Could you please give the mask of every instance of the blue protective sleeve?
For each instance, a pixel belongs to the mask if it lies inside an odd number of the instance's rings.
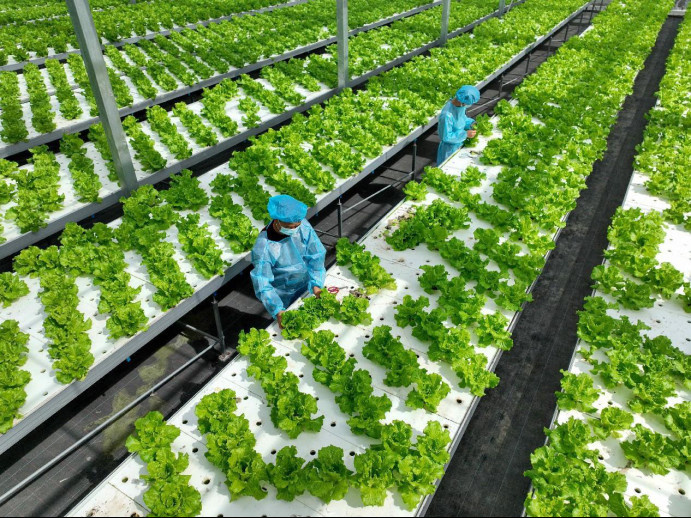
[[[467,117],[466,118],[465,125],[464,127],[466,131],[471,129],[472,124],[476,123],[475,122],[475,119]]]
[[[324,288],[326,274],[325,265],[325,260],[326,250],[311,225],[304,219],[302,225],[309,229],[309,233],[305,242],[305,254],[304,259],[307,267],[309,279],[308,290],[310,293],[314,287]]]
[[[455,119],[452,114],[443,112],[440,116],[439,125],[439,133],[441,141],[445,143],[455,144],[459,144],[465,141],[466,137],[466,131],[461,128],[455,128]]]
[[[262,238],[260,237],[255,244],[251,255],[254,268],[251,272],[250,275],[256,295],[270,314],[275,318],[279,312],[285,309],[283,302],[273,286],[274,276],[270,259],[268,243],[266,237]]]

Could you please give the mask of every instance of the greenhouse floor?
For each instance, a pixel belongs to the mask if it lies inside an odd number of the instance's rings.
[[[640,142],[645,122],[644,115],[655,102],[654,93],[664,72],[665,62],[681,18],[669,18],[644,69],[636,81],[634,94],[627,99],[610,139],[605,159],[598,163],[548,262],[534,290],[535,301],[527,306],[513,334],[515,348],[504,356],[496,369],[502,383],[482,400],[426,514],[459,516],[520,515],[530,481],[521,475],[528,466],[530,453],[544,442],[543,427],[548,426],[555,407],[554,391],[559,388],[560,369],[567,367],[575,345],[576,311],[590,292],[589,271],[601,261],[606,242],[606,227],[617,206],[621,203],[631,172],[635,145]],[[4,470],[0,475],[0,486],[7,488],[22,480],[208,345],[207,340],[171,328],[48,422],[0,458]],[[201,388],[223,365],[211,354],[196,363],[39,480],[0,507],[1,516],[61,515],[92,489],[128,455],[123,444],[137,418],[154,409],[168,416]],[[266,326],[270,321],[252,293],[248,275],[242,275],[231,291],[219,292],[221,313],[229,346],[233,344],[240,329]],[[399,190],[390,189],[344,219],[344,231],[350,238],[360,237],[403,198]],[[390,182],[383,177],[400,179],[402,174],[386,170],[359,185],[344,201],[345,207],[356,203]],[[433,132],[418,141],[418,169],[434,162],[438,139]],[[215,332],[211,310],[205,303],[183,320],[210,333]],[[336,232],[336,209],[331,207],[313,220],[317,230]],[[410,147],[390,167],[406,171],[412,166]],[[545,58],[538,53],[532,58],[532,70]],[[489,88],[483,97],[491,98],[497,91]],[[526,64],[515,67],[522,76]],[[325,244],[334,244],[335,239],[324,237]]]

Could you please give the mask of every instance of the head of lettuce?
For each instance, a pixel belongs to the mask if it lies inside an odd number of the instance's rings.
[[[307,205],[287,195],[280,195],[270,198],[267,209],[272,222],[259,233],[251,255],[254,268],[250,274],[256,295],[273,318],[277,319],[280,325],[283,312],[305,292],[313,292],[318,298],[324,286],[326,273],[324,263],[326,251],[313,228],[306,219]]]

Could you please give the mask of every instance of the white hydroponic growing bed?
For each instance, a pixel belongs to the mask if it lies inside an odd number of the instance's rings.
[[[595,441],[588,446],[600,452],[600,460],[608,470],[621,472],[627,479],[628,486],[625,496],[629,498],[645,494],[660,509],[661,515],[677,517],[688,516],[691,511],[691,477],[687,471],[672,470],[665,475],[656,474],[633,467],[622,451],[619,443],[636,437],[632,430],[622,431],[619,439],[611,437],[603,441]],[[686,354],[691,354],[691,314],[686,313],[675,298],[667,299],[657,296],[653,307],[636,310],[628,310],[621,307],[608,310],[608,314],[614,317],[628,317],[633,322],[640,320],[651,328],[645,333],[651,337],[663,335]],[[593,405],[598,413],[591,414],[575,410],[566,411],[556,409],[553,425],[563,424],[572,417],[581,420],[596,417],[602,409],[611,406],[627,410],[627,403],[631,397],[631,390],[623,386],[612,389],[607,388],[600,377],[592,372],[592,367],[580,354],[588,345],[579,340],[568,371],[575,374],[587,373],[593,378],[595,387],[603,393]],[[683,273],[686,281],[691,280],[691,234],[680,226],[666,223],[666,234],[657,257],[658,262],[668,262]],[[637,208],[645,212],[656,211],[660,212],[668,207],[668,203],[658,197],[651,195],[644,185],[648,178],[635,170],[622,206],[625,210]],[[633,413],[634,425],[641,424],[655,432],[665,434],[669,433],[659,419],[650,414]],[[691,401],[691,390],[678,386],[677,395],[668,399],[669,406],[686,401]],[[593,294],[604,298],[609,302],[615,302],[611,296],[595,290]],[[594,356],[601,361],[607,359],[601,351],[597,351]]]

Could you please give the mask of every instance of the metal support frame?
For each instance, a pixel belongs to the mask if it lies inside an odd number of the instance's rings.
[[[442,8],[441,31],[439,42],[440,45],[445,45],[448,39],[448,33],[450,14],[451,4],[451,0],[443,0]]]
[[[349,29],[348,22],[348,0],[336,0],[337,32],[338,64],[338,89],[341,90],[346,87],[350,79],[349,73],[348,58]]]
[[[356,203],[348,207],[344,207],[341,197],[338,198],[337,212],[338,224],[338,232],[337,236],[331,236],[340,238],[343,237],[343,223],[345,214],[355,209],[359,206],[391,188],[408,181],[415,180],[417,176],[416,166],[417,160],[417,138],[415,138],[412,143],[413,154],[412,161],[411,171],[403,171],[395,168],[387,167],[385,169],[401,173],[406,175],[406,178],[396,180]],[[332,235],[326,232],[322,232],[323,234]]]
[[[498,10],[499,14],[498,15],[499,17],[503,17],[506,6],[505,4],[505,0],[499,0],[499,5]]]
[[[101,48],[101,43],[96,30],[90,6],[88,0],[66,0],[68,11],[79,43],[90,84],[101,118],[117,174],[124,191],[128,193],[137,188],[137,180],[129,148],[118,110]]]
[[[177,323],[183,327],[183,328],[195,333],[199,334],[219,345],[219,354],[218,358],[221,362],[225,362],[232,358],[235,354],[234,349],[228,349],[226,344],[220,312],[217,297],[217,292],[213,292],[211,304],[215,322],[217,335],[215,336],[184,322],[180,321]]]

